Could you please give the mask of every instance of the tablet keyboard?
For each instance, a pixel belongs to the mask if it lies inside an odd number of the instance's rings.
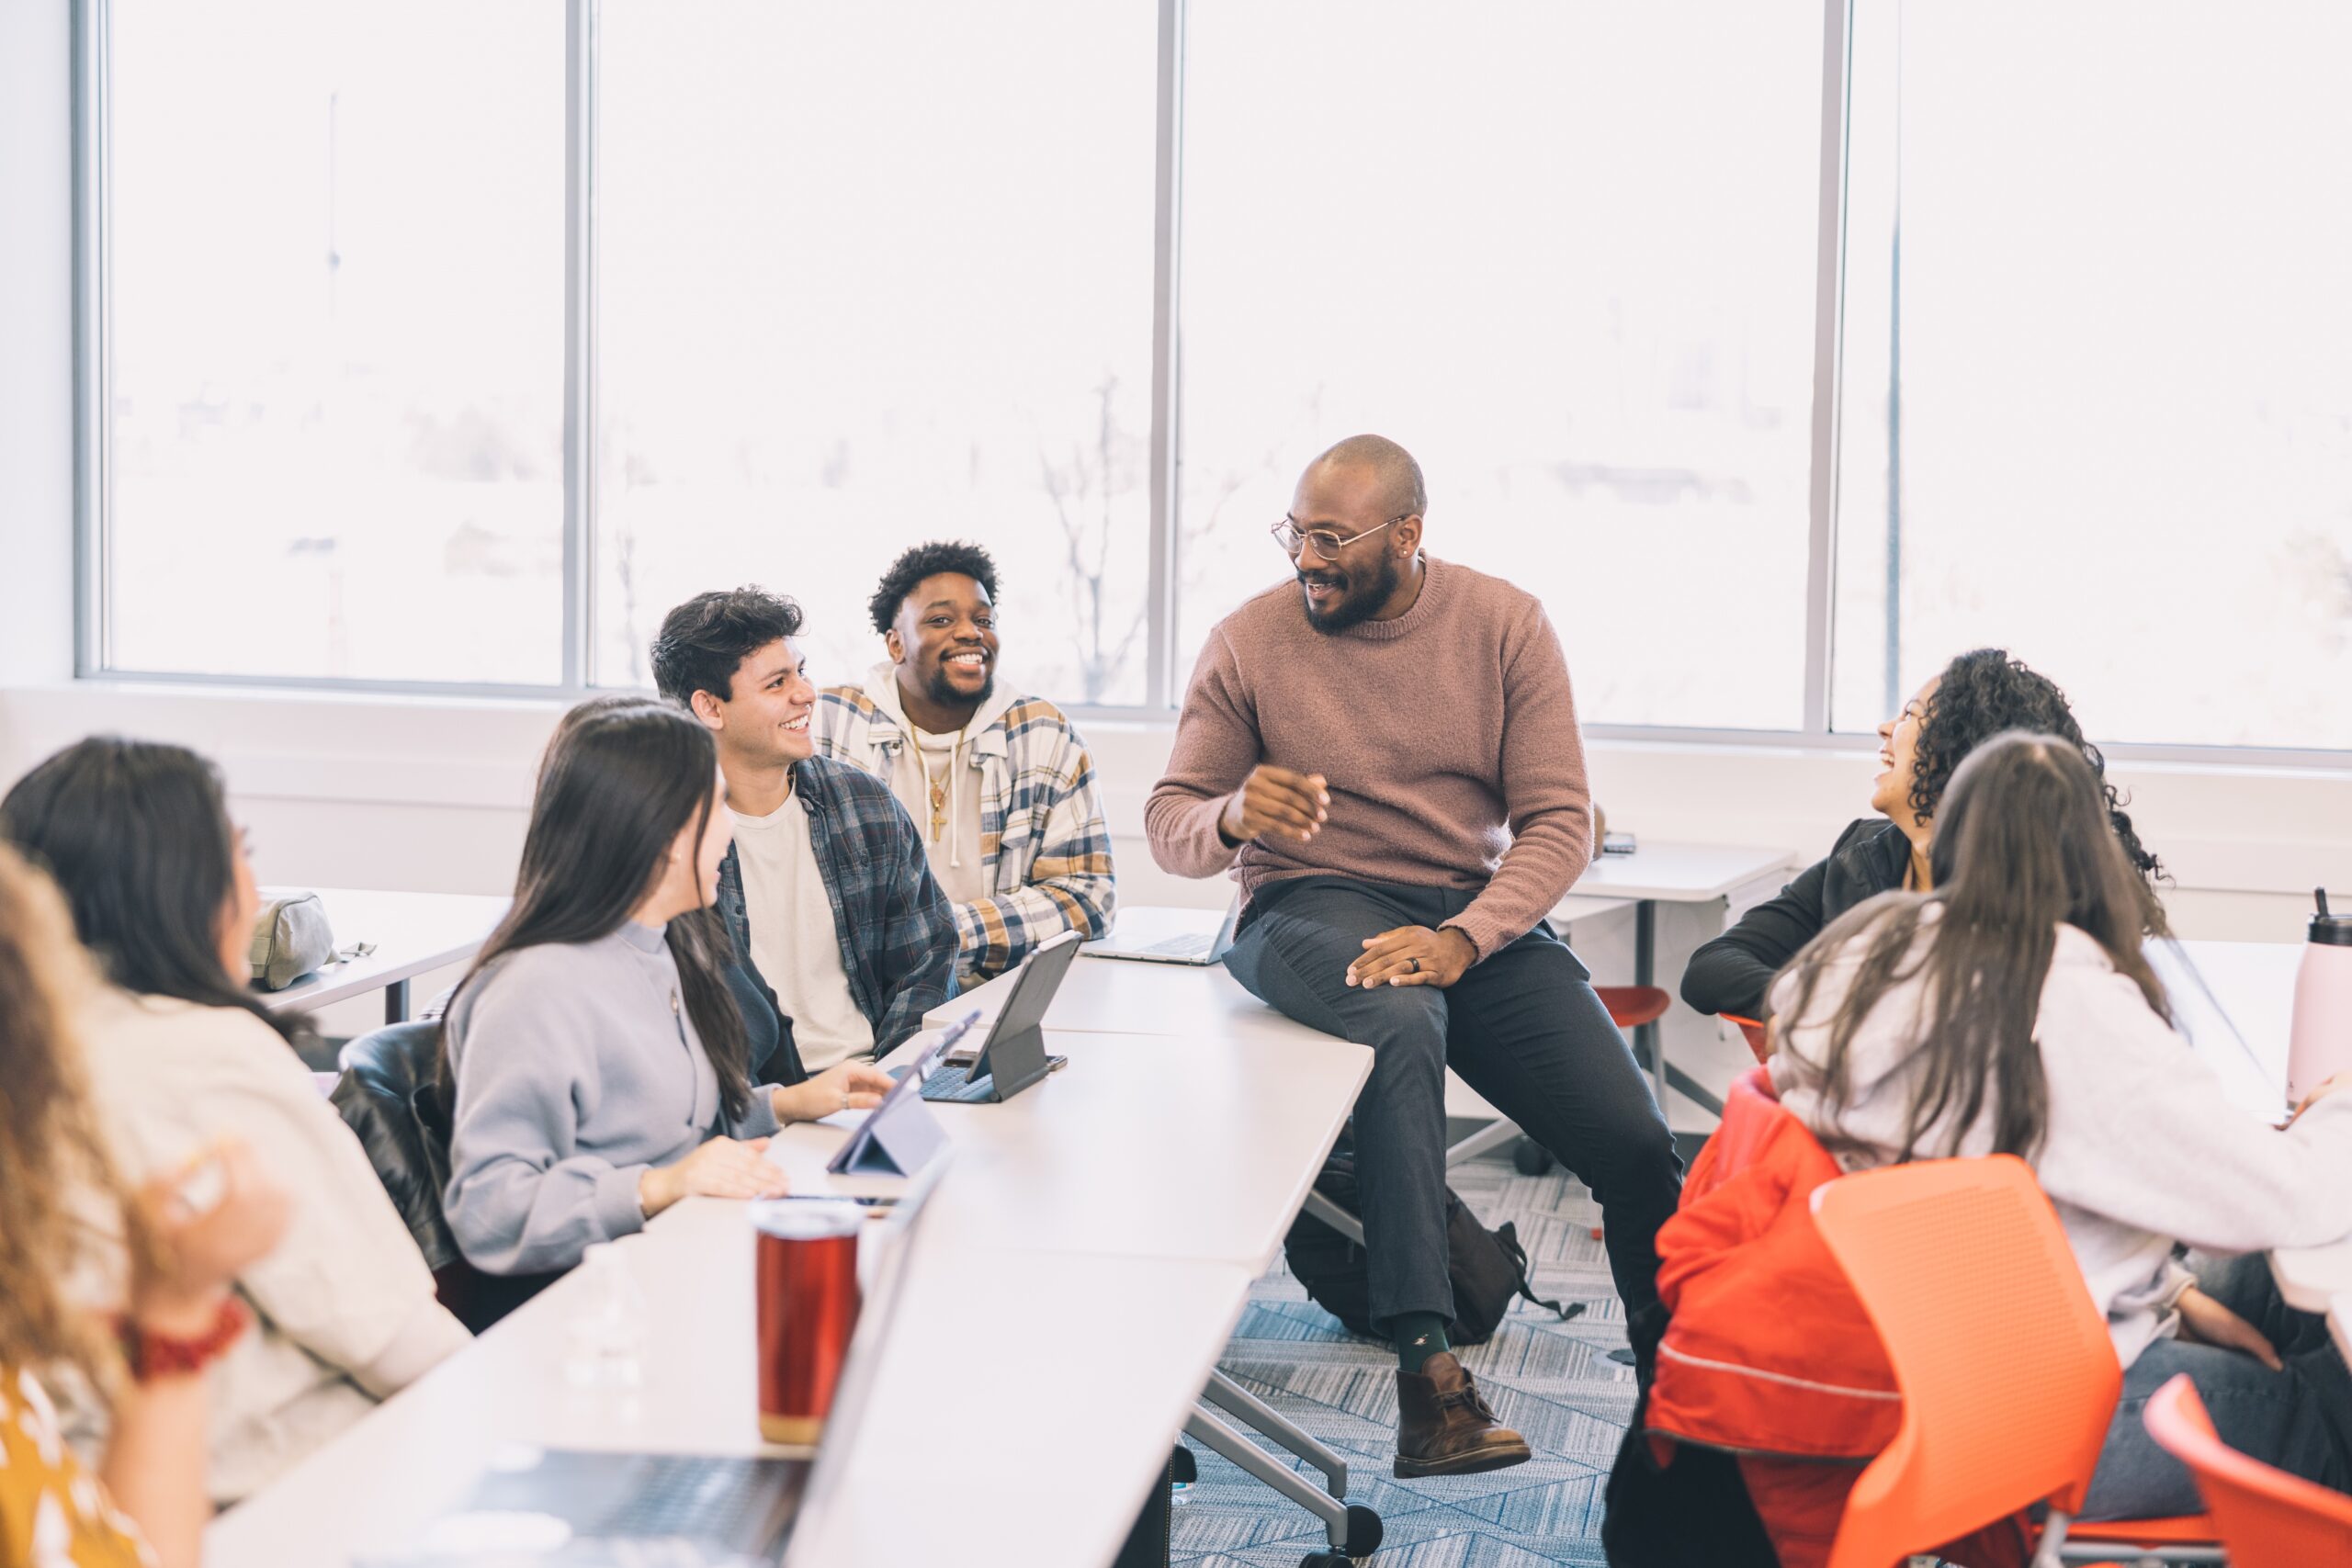
[[[933,1069],[922,1086],[921,1094],[925,1100],[961,1103],[983,1103],[993,1098],[993,1074],[972,1079],[967,1067],[961,1066],[942,1066]]]

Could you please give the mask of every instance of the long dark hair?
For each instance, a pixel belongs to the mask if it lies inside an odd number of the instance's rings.
[[[65,895],[79,938],[114,984],[135,994],[168,997],[204,1007],[237,1008],[251,1012],[292,1043],[308,1036],[304,1020],[274,1014],[223,969],[219,924],[235,889],[235,836],[220,776],[212,763],[187,747],[96,735],[71,745],[42,761],[0,798],[0,833],[50,874]]]
[[[1848,912],[1808,944],[1790,965],[1799,987],[1784,1023],[1806,1021],[1824,969],[1848,942],[1865,942],[1861,961],[1831,1021],[1820,1069],[1826,1119],[1833,1127],[1853,1099],[1851,1044],[1859,1028],[1892,988],[1919,982],[1922,999],[1902,1159],[1914,1158],[1931,1128],[1948,1128],[1942,1155],[1953,1155],[1993,1096],[1993,1151],[2031,1158],[2047,1129],[2047,1087],[2033,1030],[2060,924],[2075,926],[2098,942],[2118,971],[2132,980],[2152,1010],[2169,1021],[2167,998],[2143,951],[2142,883],[2111,828],[2097,776],[2076,747],[2052,736],[2012,732],[1985,740],[1960,767],[1946,792],[1930,852],[1933,894],[1884,894]],[[1936,908],[1930,939],[1921,942],[1923,915]]]
[[[2013,730],[2031,731],[2058,738],[2078,752],[2091,771],[2113,831],[2133,868],[2150,885],[2166,877],[2161,862],[2141,843],[2117,788],[2106,779],[2103,754],[2086,738],[2061,687],[1999,648],[1983,648],[1958,655],[1946,666],[1921,715],[1907,804],[1924,820],[1937,818],[1939,803],[1961,764],[1976,748],[1994,736]],[[2165,928],[2151,886],[2143,906],[2147,930],[2161,935]]]
[[[594,698],[564,716],[543,758],[511,909],[483,945],[456,990],[460,996],[495,959],[528,946],[594,942],[619,929],[659,880],[673,842],[691,823],[697,845],[708,829],[717,775],[716,743],[707,727],[674,706],[640,698]],[[665,940],[677,963],[683,1002],[718,1078],[722,1100],[729,1118],[741,1116],[751,1101],[745,1023],[723,976],[731,953],[721,924],[707,910],[670,920]],[[456,1010],[454,994],[438,1042],[436,1072],[445,1103],[455,1095],[446,1020]]]

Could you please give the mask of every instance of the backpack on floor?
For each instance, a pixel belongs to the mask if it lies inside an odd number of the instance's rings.
[[[1527,1257],[1510,1222],[1490,1231],[1482,1224],[1449,1188],[1446,1211],[1449,1272],[1455,1314],[1447,1334],[1454,1346],[1475,1346],[1490,1338],[1517,1300],[1524,1299],[1567,1319],[1582,1314],[1584,1303],[1563,1304],[1535,1296],[1528,1276]],[[1358,1336],[1385,1339],[1371,1322],[1368,1258],[1363,1247],[1304,1213],[1294,1223],[1285,1239],[1286,1263],[1312,1299]],[[1328,1160],[1314,1184],[1316,1190],[1350,1213],[1361,1213],[1352,1152],[1343,1144]]]

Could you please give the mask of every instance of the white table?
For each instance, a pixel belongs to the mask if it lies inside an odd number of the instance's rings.
[[[1219,964],[1188,966],[1081,954],[1068,970],[1043,1022],[1046,1031],[1227,1039],[1266,1044],[1330,1042],[1334,1038],[1292,1019],[1252,996]],[[992,1021],[1010,994],[1014,976],[1009,973],[961,995],[925,1015],[933,1026],[948,1024],[977,1009],[984,1022]],[[1445,1111],[1452,1119],[1489,1122],[1499,1120],[1501,1113],[1449,1070],[1445,1082]]]
[[[2173,1006],[2175,1026],[2222,1077],[2232,1102],[2269,1122],[2286,1110],[2285,1087],[2294,980],[2302,954],[2302,944],[2188,940],[2176,944],[2154,943],[2146,950]]]
[[[1595,855],[1576,885],[1575,897],[1606,897],[1636,901],[1634,985],[1656,986],[1656,907],[1659,902],[1702,903],[1728,897],[1759,880],[1779,875],[1792,865],[1795,858],[1787,850],[1646,841],[1632,855]],[[1721,1114],[1722,1099],[1667,1060],[1660,1031],[1655,1022],[1639,1026],[1634,1032],[1635,1052],[1645,1058],[1652,1074],[1655,1097],[1662,1111],[1668,1110],[1669,1086],[1710,1113]]]
[[[946,1562],[1098,1568],[1118,1545],[1179,1431],[1203,1432],[1199,1400],[1252,1279],[1268,1265],[1371,1067],[1368,1051],[1283,1021],[1294,1034],[1276,1049],[1211,1028],[1191,1037],[1054,1031],[1069,1065],[1004,1105],[933,1107],[956,1144],[956,1162],[937,1190],[869,1406],[846,1437],[842,1496],[815,1501],[787,1559],[795,1564]],[[690,1200],[622,1246],[656,1328],[636,1398],[577,1394],[563,1382],[561,1357],[579,1279],[565,1280],[210,1529],[207,1557],[223,1568],[345,1566],[357,1551],[399,1541],[465,1493],[501,1443],[717,1454],[756,1452],[749,1236],[740,1204]],[[790,1127],[769,1146],[803,1192],[832,1185],[820,1169],[844,1126]],[[1283,1483],[1313,1498],[1317,1488],[1275,1464]],[[1235,1453],[1257,1450],[1227,1429]],[[1196,987],[1212,972],[1181,969]]]
[[[2192,941],[2179,943],[2178,958],[2158,945],[2150,953],[2175,1007],[2177,1022],[2199,1054],[2222,1077],[2231,1102],[2251,1114],[2273,1120],[2286,1110],[2285,1089],[2293,984],[2303,953],[2303,944]],[[2276,1249],[2269,1255],[2273,1272],[2286,1303],[2302,1311],[2328,1314],[2334,1335],[2352,1357],[2352,1236],[2342,1242],[2317,1247]],[[2346,1195],[2346,1224],[2352,1230],[2352,1195]]]
[[[899,1299],[886,1357],[825,1496],[810,1500],[786,1561],[804,1565],[934,1562],[1012,1565],[1105,1563],[1124,1538],[1238,1316],[1250,1276],[1234,1265],[1033,1252],[979,1253],[935,1223],[931,1215]],[[564,1378],[565,1335],[582,1277],[564,1280],[208,1530],[206,1561],[221,1568],[345,1568],[356,1554],[400,1542],[468,1492],[490,1458],[504,1445],[726,1455],[769,1453],[757,1433],[752,1238],[740,1203],[689,1199],[621,1247],[650,1309],[642,1387],[633,1395],[574,1391]],[[1039,1333],[1041,1303],[1052,1304],[1052,1333]]]
[[[504,915],[512,900],[503,896],[400,892],[314,888],[323,906],[338,951],[358,942],[374,943],[374,951],[364,956],[328,964],[281,991],[256,993],[264,1006],[274,1012],[306,1012],[379,989],[385,993],[385,1022],[404,1021],[410,1009],[409,982],[413,976],[469,959]],[[265,897],[300,890],[277,888],[265,890]]]
[[[1278,1050],[1227,1038],[1053,1032],[1049,1046],[1069,1064],[1002,1105],[934,1105],[931,1110],[955,1144],[956,1166],[933,1200],[939,1208],[925,1221],[981,1246],[1226,1262],[1257,1276],[1270,1266],[1371,1069],[1372,1055],[1363,1047],[1313,1032]],[[823,1169],[856,1116],[788,1127],[772,1141],[768,1156],[788,1170],[796,1191],[888,1192],[899,1179],[832,1178]]]

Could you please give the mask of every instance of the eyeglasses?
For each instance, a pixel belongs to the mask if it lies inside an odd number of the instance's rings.
[[[1317,557],[1325,561],[1335,561],[1343,547],[1415,515],[1408,513],[1393,517],[1375,527],[1344,537],[1330,529],[1300,529],[1288,515],[1272,526],[1270,532],[1279,546],[1287,554],[1296,558],[1303,544],[1312,549]]]

